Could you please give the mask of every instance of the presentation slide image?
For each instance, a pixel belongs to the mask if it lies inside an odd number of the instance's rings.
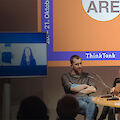
[[[47,65],[47,54],[46,56],[47,52],[46,45],[45,43],[31,43],[33,44],[29,43],[11,43],[9,46],[5,44],[1,43],[0,44],[0,66],[12,66],[29,65],[27,66],[34,65]]]

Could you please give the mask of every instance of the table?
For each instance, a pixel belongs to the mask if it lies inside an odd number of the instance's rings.
[[[110,97],[105,98],[101,98],[101,96],[97,97],[94,97],[92,100],[93,102],[100,105],[113,107],[120,108],[120,101],[120,97],[116,97],[119,98],[119,100],[106,100]]]

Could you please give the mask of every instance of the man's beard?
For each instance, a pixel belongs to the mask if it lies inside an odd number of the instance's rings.
[[[74,69],[74,70],[76,74],[77,75],[81,75],[82,71],[81,67],[79,70]]]

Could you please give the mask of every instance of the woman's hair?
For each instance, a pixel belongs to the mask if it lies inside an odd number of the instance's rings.
[[[21,61],[21,65],[24,65],[22,66],[27,65],[26,56],[25,52],[27,48],[28,49],[30,50],[30,61],[29,65],[36,65],[35,59],[34,59],[31,48],[29,47],[25,47],[23,53]]]
[[[60,118],[75,118],[78,113],[79,109],[79,104],[75,97],[74,97],[71,95],[66,95],[64,96],[60,99],[58,101],[56,110],[59,117]]]
[[[19,112],[18,110],[17,116],[17,120],[47,120],[49,119],[48,115],[48,111],[46,106],[45,104],[39,97],[35,96],[31,96],[29,97],[28,97],[23,100],[22,101],[20,105]]]

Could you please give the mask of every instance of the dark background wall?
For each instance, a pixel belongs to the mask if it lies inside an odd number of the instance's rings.
[[[0,0],[0,31],[15,31],[17,32],[22,31],[31,32],[31,31],[33,32],[37,31],[37,0]]]
[[[0,32],[36,32],[37,30],[37,0],[0,0]],[[2,95],[3,85],[4,79],[0,79],[0,107],[1,105],[0,110],[0,119],[2,119],[2,105],[3,103],[2,104],[3,93]],[[13,88],[13,92],[12,90],[11,95],[11,97],[13,93],[14,95],[14,91],[19,91],[17,90],[16,90],[11,86],[11,90]],[[13,82],[11,81],[11,84],[15,82]],[[21,96],[25,96],[23,95],[21,94]]]
[[[50,120],[55,120],[57,116],[56,113],[56,105],[58,100],[64,93],[63,89],[61,85],[61,81],[60,80],[61,74],[69,70],[69,67],[48,67],[48,74],[46,77],[28,78],[18,78],[10,79],[11,91],[11,114],[12,120],[16,120],[16,116],[19,106],[21,100],[26,97],[32,95],[36,95],[42,98],[45,102],[48,107],[49,110]],[[37,0],[0,0],[0,32],[37,32]],[[117,74],[119,67],[87,67],[87,65],[84,69],[89,72],[94,72],[100,75],[101,77],[107,85],[111,87],[114,79],[117,75]],[[3,84],[5,79],[0,79],[0,105],[1,107],[2,105],[2,96]],[[2,114],[2,110],[0,106],[0,118],[1,119]]]

